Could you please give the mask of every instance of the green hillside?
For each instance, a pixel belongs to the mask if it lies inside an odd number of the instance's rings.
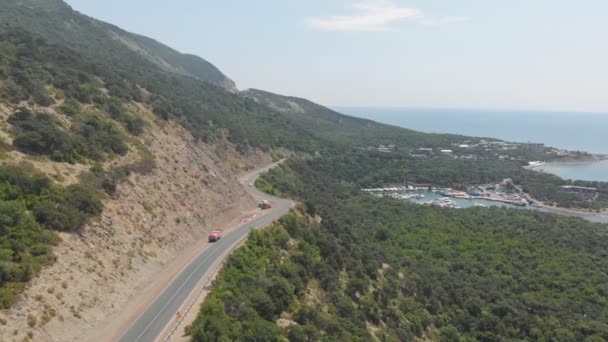
[[[445,209],[408,204],[393,199],[379,199],[357,193],[357,188],[335,177],[332,170],[318,167],[318,161],[292,161],[271,171],[260,181],[289,196],[300,199],[305,204],[266,231],[252,233],[249,241],[231,257],[215,282],[213,291],[203,304],[197,320],[187,330],[193,341],[235,340],[242,341],[258,338],[268,341],[412,341],[417,338],[435,341],[604,341],[608,339],[608,275],[606,225],[594,224],[582,220],[519,210],[471,208],[467,210]],[[321,222],[312,219],[311,215],[322,218]]]
[[[137,43],[138,46],[142,47],[151,58],[159,58],[171,65],[180,73],[192,76],[200,80],[209,82],[220,86],[232,91],[236,91],[236,84],[225,76],[219,69],[212,64],[198,56],[180,53],[154,40],[147,37],[135,34],[123,32],[129,39]]]
[[[324,140],[336,142],[349,146],[363,147],[394,144],[402,148],[411,149],[422,147],[444,147],[454,143],[461,143],[466,140],[475,141],[479,139],[449,134],[429,134],[379,123],[369,120],[357,118],[338,113],[328,108],[301,98],[279,95],[256,89],[251,89],[241,92],[243,96],[253,99],[257,102],[273,109],[293,119],[294,124]]]
[[[448,210],[415,206],[359,194],[359,187],[409,180],[449,186],[493,182],[510,177],[539,199],[562,205],[599,209],[608,203],[607,183],[575,183],[597,187],[601,194],[593,201],[561,195],[555,189],[571,182],[521,169],[526,160],[508,160],[480,149],[480,160],[462,158],[466,152],[419,158],[411,153],[421,147],[443,148],[480,139],[455,135],[427,134],[346,116],[306,100],[253,90],[236,94],[233,83],[211,64],[195,56],[184,55],[160,43],[80,14],[59,0],[0,0],[0,102],[6,114],[0,151],[4,159],[14,150],[39,161],[75,164],[87,169],[76,184],[61,185],[24,164],[0,166],[0,308],[10,308],[27,282],[43,267],[53,262],[52,245],[59,243],[55,231],[76,232],[103,209],[102,199],[116,191],[116,184],[132,172],[151,172],[156,163],[136,141],[147,126],[131,107],[151,109],[159,122],[173,120],[188,129],[197,140],[212,144],[229,139],[244,156],[253,149],[272,153],[276,149],[289,150],[298,156],[264,176],[256,185],[270,193],[293,197],[305,204],[266,232],[255,232],[248,243],[230,259],[196,321],[189,330],[194,340],[279,340],[286,338],[296,341],[371,340],[404,341],[415,337],[448,341],[504,341],[528,340],[602,341],[608,339],[606,226],[573,219],[505,209]],[[112,168],[101,165],[125,155],[132,146],[141,155],[138,164]],[[387,153],[378,148],[393,145]]]
[[[230,139],[243,150],[252,147],[259,147],[266,150],[279,147],[308,152],[318,151],[328,144],[340,143],[349,146],[355,142],[362,145],[396,144],[409,147],[446,145],[453,142],[460,142],[466,138],[452,135],[428,134],[402,129],[342,115],[303,99],[289,98],[254,90],[237,95],[211,84],[225,84],[230,82],[222,78],[218,70],[203,60],[193,56],[181,54],[151,39],[126,32],[112,25],[101,22],[78,13],[61,1],[49,0],[39,1],[29,0],[17,2],[2,0],[0,4],[0,23],[14,27],[19,27],[54,44],[74,51],[90,61],[119,75],[126,82],[143,88],[153,94],[144,101],[155,108],[156,113],[162,118],[173,118],[183,123],[197,137],[211,142],[220,133],[219,128],[228,130]],[[286,101],[296,103],[303,111],[290,111],[283,108]],[[116,96],[142,101],[131,94],[114,92]]]
[[[151,108],[161,120],[176,120],[189,129],[195,137],[211,143],[227,136],[243,153],[252,148],[270,149],[280,147],[313,152],[321,145],[307,132],[294,129],[290,119],[261,105],[197,78],[168,70],[115,40],[105,31],[109,26],[74,12],[61,1],[0,1],[0,103],[9,116],[2,123],[3,134],[11,140],[2,139],[0,152],[3,159],[12,159],[7,153],[16,150],[36,160],[87,165],[91,170],[80,175],[80,184],[63,187],[26,164],[20,164],[2,171],[15,176],[4,179],[0,198],[4,220],[0,231],[0,307],[10,307],[24,286],[42,267],[53,261],[52,245],[58,242],[53,231],[78,232],[88,219],[99,214],[102,208],[100,199],[115,192],[117,184],[131,172],[146,173],[154,169],[154,161],[142,146],[137,145],[134,138],[145,129],[144,121],[129,109],[136,104]],[[132,164],[105,170],[100,163],[125,155],[130,145],[140,153],[140,160]],[[189,60],[189,67],[196,68],[199,61]],[[150,45],[153,41],[138,37]]]
[[[138,61],[146,60],[141,69],[148,67],[148,62],[167,71],[189,76],[221,86],[231,90],[235,90],[235,84],[213,65],[200,57],[182,54],[149,38],[134,34],[123,30],[117,27],[86,16],[72,10],[70,6],[60,0],[23,0],[19,1],[7,0],[0,0],[0,23],[20,27],[44,37],[48,42],[66,45],[72,49],[90,57],[110,61],[118,66],[126,64],[129,60],[138,55]],[[134,63],[129,66],[134,67]]]
[[[62,1],[0,1],[0,23],[10,30],[17,26],[35,37],[40,37],[54,46],[69,50],[97,67],[115,75],[114,84],[126,83],[143,88],[151,94],[144,99],[136,92],[109,85],[107,89],[111,95],[128,100],[143,101],[152,106],[161,119],[175,119],[189,129],[196,138],[211,141],[224,135],[224,129],[228,134],[228,138],[243,151],[255,146],[266,150],[276,147],[286,147],[296,150],[313,151],[317,149],[308,133],[294,129],[290,119],[266,107],[207,82],[200,81],[199,78],[168,70],[165,63],[157,63],[144,54],[137,52],[116,38],[115,34],[129,35],[117,28],[82,15],[74,11]],[[134,38],[149,45],[150,49],[179,59],[192,60],[186,56],[177,57],[176,52],[149,39],[138,36]],[[189,62],[187,68],[201,69]]]

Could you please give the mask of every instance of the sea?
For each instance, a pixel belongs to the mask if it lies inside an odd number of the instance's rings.
[[[458,109],[378,108],[335,107],[336,111],[353,116],[372,120],[383,123],[430,133],[449,133],[480,137],[487,137],[516,142],[539,142],[557,148],[608,155],[608,113],[525,111]],[[545,171],[553,173],[565,179],[572,179],[598,181],[608,181],[608,161],[584,164],[553,164],[547,167]]]

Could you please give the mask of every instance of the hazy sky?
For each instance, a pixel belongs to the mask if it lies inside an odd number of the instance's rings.
[[[117,25],[127,30],[154,38],[180,51],[197,54],[215,64],[239,85],[239,89],[258,88],[284,94],[305,97],[326,105],[353,106],[447,107],[608,111],[608,1],[604,0],[344,0],[214,0],[103,0],[67,0],[77,11]]]

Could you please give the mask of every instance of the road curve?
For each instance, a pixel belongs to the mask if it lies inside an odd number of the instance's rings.
[[[273,207],[266,211],[264,215],[242,225],[225,234],[218,242],[210,244],[185,268],[145,311],[124,333],[119,339],[120,342],[142,342],[155,341],[163,331],[175,318],[176,314],[204,276],[211,270],[215,262],[230,255],[226,252],[249,234],[251,230],[263,227],[287,213],[293,205],[292,201],[272,197],[256,189],[253,184],[259,175],[264,169],[247,176],[244,180],[243,185],[246,192],[258,199],[265,199],[272,203]]]

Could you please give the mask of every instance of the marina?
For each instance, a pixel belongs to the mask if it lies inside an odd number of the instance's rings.
[[[362,191],[377,196],[404,200],[408,200],[415,203],[455,208],[479,207],[498,206],[496,205],[524,207],[534,203],[534,201],[518,187],[512,184],[511,180],[507,179],[499,184],[494,184],[482,185],[464,190],[455,190],[451,188],[443,188],[424,185],[418,185],[414,184],[406,185],[391,185],[380,188],[372,188],[362,189]],[[511,192],[499,190],[505,187],[511,189]]]
[[[531,210],[560,215],[578,217],[585,219],[592,222],[603,223],[608,223],[608,213],[601,213],[583,212],[560,208],[537,206],[533,200],[527,199],[530,203],[526,205],[518,204],[514,204],[508,201],[494,200],[490,197],[478,196],[460,197],[447,197],[446,195],[454,195],[447,189],[443,189],[424,187],[392,186],[386,186],[388,187],[361,189],[362,191],[378,197],[387,197],[422,205],[431,205],[441,207],[461,209],[474,208],[480,208],[501,207],[518,209]],[[472,193],[477,194],[474,190]]]

